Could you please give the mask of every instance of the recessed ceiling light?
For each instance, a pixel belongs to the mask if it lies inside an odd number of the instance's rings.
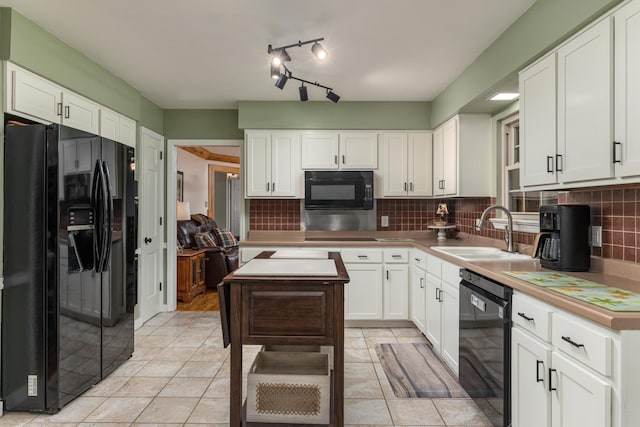
[[[490,98],[489,99],[489,100],[494,101],[506,101],[515,99],[519,97],[519,93],[497,93],[497,94]]]

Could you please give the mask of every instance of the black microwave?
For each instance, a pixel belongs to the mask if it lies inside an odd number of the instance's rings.
[[[374,204],[373,187],[373,171],[305,171],[305,209],[355,209],[368,210],[373,209]]]

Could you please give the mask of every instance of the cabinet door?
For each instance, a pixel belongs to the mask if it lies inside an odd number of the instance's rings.
[[[403,133],[391,133],[387,134],[383,134],[383,138],[382,142],[383,146],[383,196],[390,197],[406,196],[408,189],[408,169],[407,161],[408,153],[407,134]]]
[[[409,191],[408,196],[414,197],[432,196],[433,192],[433,185],[432,181],[433,175],[432,171],[433,159],[433,150],[432,137],[431,133],[420,133],[418,134],[408,134],[408,157],[407,161],[408,171]]]
[[[522,72],[519,77],[520,97],[520,134],[522,151],[521,168],[521,181],[523,186],[549,184],[556,182],[555,166],[556,140],[556,54],[554,53]]]
[[[271,134],[268,132],[251,132],[246,135],[245,149],[246,159],[246,197],[267,197],[271,195]]]
[[[118,141],[118,137],[119,119],[118,114],[110,110],[105,109],[101,108],[99,113],[100,123],[100,136],[110,139],[114,141]]]
[[[551,396],[548,390],[548,377],[547,373],[550,365],[551,348],[537,340],[527,333],[515,327],[512,330],[512,364],[511,368],[512,382],[512,421],[513,427],[546,427],[550,425]]]
[[[384,291],[384,308],[383,319],[409,320],[408,305],[408,267],[406,264],[402,265],[396,264],[385,264]]]
[[[552,352],[552,365],[554,370],[550,375],[551,387],[557,389],[551,392],[552,398],[552,427],[611,427],[611,387],[602,379],[570,359],[561,355],[556,352]]]
[[[338,134],[335,132],[307,132],[302,134],[301,145],[301,165],[302,169],[338,169],[339,165],[339,145]]]
[[[410,317],[414,324],[421,332],[425,333],[426,313],[426,300],[425,296],[426,290],[426,272],[421,269],[413,267],[411,271],[410,313]]]
[[[433,134],[433,195],[437,196],[442,195],[444,190],[443,185],[444,176],[443,165],[443,136],[443,127],[441,126],[435,130]]]
[[[133,120],[123,116],[119,116],[118,125],[118,141],[126,145],[136,148],[136,122]]]
[[[379,264],[345,264],[350,278],[349,286],[345,286],[345,318],[350,320],[359,319],[367,320],[374,319],[382,319],[382,266]]]
[[[297,133],[273,133],[271,137],[271,195],[274,197],[292,197],[296,195],[296,189],[297,179],[300,174],[299,159],[300,154],[299,147],[299,137]]]
[[[434,349],[440,353],[441,351],[441,310],[440,292],[442,292],[440,279],[437,278],[427,273],[426,280],[426,316],[425,335],[429,341],[433,344]]]
[[[611,155],[612,122],[612,19],[609,17],[578,36],[558,50],[558,156],[557,169],[559,182],[571,182],[611,177],[613,168]]]
[[[62,91],[60,87],[48,81],[23,70],[15,69],[11,68],[11,76],[13,87],[9,89],[13,91],[12,102],[9,108],[14,111],[42,119],[51,122],[60,122],[61,95]]]
[[[442,195],[453,195],[457,193],[457,155],[458,133],[458,122],[457,118],[454,118],[445,123],[443,127],[443,145],[442,152],[443,176]]]
[[[375,169],[379,166],[377,157],[378,153],[377,138],[377,133],[341,133],[339,136],[339,152],[340,156],[339,161],[340,165],[340,169],[354,169],[358,170],[367,169]]]
[[[441,342],[442,358],[457,375],[459,362],[459,296],[457,287],[443,281],[441,294],[442,304],[441,302],[442,312],[441,319],[442,323]]]
[[[99,134],[100,130],[99,114],[100,110],[99,105],[85,98],[70,92],[63,92],[63,107],[62,124],[77,129],[95,134]]]
[[[615,170],[616,176],[621,177],[640,175],[640,112],[640,60],[640,17],[640,3],[636,1],[628,4],[621,8],[614,14],[615,28],[615,67],[615,140],[620,145],[616,147],[615,162]]]

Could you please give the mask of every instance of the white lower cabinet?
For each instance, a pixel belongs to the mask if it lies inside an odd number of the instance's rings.
[[[389,249],[385,249],[384,278],[383,309],[383,319],[394,320],[409,320],[409,301],[408,292],[409,286],[407,249],[397,250]],[[393,258],[394,254],[397,258],[387,262],[390,253]]]
[[[459,350],[459,266],[442,260],[436,257],[428,255],[425,295],[426,299],[426,321],[424,334],[445,362],[454,372],[458,375]]]
[[[345,265],[351,281],[345,287],[345,319],[352,320],[363,320],[382,319],[382,295],[383,291],[382,278],[382,264],[350,263]]]
[[[410,309],[410,319],[414,324],[423,334],[425,333],[426,317],[426,262],[427,254],[421,250],[414,249],[411,258],[409,293]]]
[[[637,424],[639,409],[637,403],[640,393],[640,371],[637,366],[637,354],[640,347],[640,334],[636,331],[617,331],[611,330],[516,292],[513,301],[515,325],[512,329],[512,427],[625,427]]]

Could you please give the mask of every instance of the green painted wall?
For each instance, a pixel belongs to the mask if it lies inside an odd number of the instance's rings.
[[[436,127],[478,96],[488,95],[487,91],[510,74],[519,70],[565,39],[586,23],[622,1],[623,0],[538,0],[516,21],[503,33],[455,80],[432,102],[431,127]]]
[[[340,102],[336,104],[328,101],[303,102],[295,101],[239,101],[238,120],[240,129],[374,129],[387,130],[396,129],[419,130],[431,129],[429,120],[431,107],[429,102]]]
[[[210,110],[170,109],[164,111],[164,129],[163,134],[166,139],[244,139],[244,131],[238,127],[238,110]]]
[[[0,8],[0,59],[8,59],[10,51],[11,29],[11,9],[7,8]]]
[[[163,110],[144,97],[141,98],[140,113],[140,121],[141,125],[161,135],[163,134]]]
[[[155,110],[145,107],[145,117],[142,121],[142,97],[135,89],[100,66],[12,9],[3,8],[0,22],[3,26],[0,48],[4,58],[52,81],[133,119],[139,121],[142,126],[157,129],[157,123],[162,121],[162,114],[160,109]],[[10,35],[10,41],[6,39],[7,31]],[[8,20],[9,30],[4,29]],[[9,42],[8,53],[6,46]]]

